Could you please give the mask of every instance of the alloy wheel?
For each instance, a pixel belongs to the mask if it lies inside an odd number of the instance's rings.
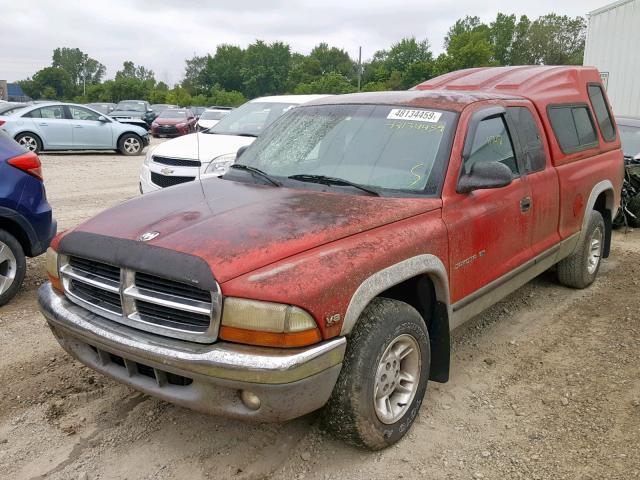
[[[11,249],[4,243],[0,241],[0,295],[8,290],[14,282],[17,270],[17,261]]]
[[[18,143],[26,148],[32,152],[37,150],[37,145],[38,147],[37,141],[34,137],[26,135],[27,136],[23,136],[19,139]]]
[[[135,138],[130,137],[126,139],[125,138],[123,145],[124,149],[129,153],[137,153],[140,149],[141,146],[140,141]]]
[[[599,264],[602,254],[603,245],[602,244],[603,236],[601,228],[596,228],[591,235],[588,246],[589,244],[587,255],[587,272],[591,275],[595,272]]]
[[[374,406],[377,417],[383,424],[393,424],[403,417],[412,402],[418,387],[421,369],[420,347],[414,337],[408,334],[404,334],[395,338],[387,347],[382,356],[376,372],[376,381],[374,389]]]

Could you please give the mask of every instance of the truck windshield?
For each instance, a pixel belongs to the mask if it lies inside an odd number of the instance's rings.
[[[203,133],[209,134],[240,135],[256,137],[275,120],[288,110],[294,107],[296,104],[286,103],[262,102],[247,102],[227,115],[212,128]]]
[[[381,105],[349,105],[298,106],[279,120],[243,153],[238,162],[257,168],[271,176],[286,179],[293,176],[322,176],[342,179],[363,186],[368,186],[380,190],[396,190],[433,195],[438,194],[446,166],[451,138],[455,129],[456,113],[441,110]]]

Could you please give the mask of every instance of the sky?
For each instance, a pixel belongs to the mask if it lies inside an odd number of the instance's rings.
[[[363,47],[363,60],[370,58],[376,50],[384,49],[405,37],[427,38],[436,54],[441,53],[445,33],[457,19],[469,15],[476,15],[487,23],[494,19],[497,12],[527,16],[531,19],[551,12],[572,16],[585,16],[589,12],[608,4],[611,0],[513,0],[509,2],[490,0],[459,0],[455,2],[427,0],[326,0],[322,1],[238,0],[213,1],[201,0],[0,0],[0,30],[3,40],[0,49],[0,79],[15,81],[29,77],[38,70],[50,65],[53,50],[57,47],[76,47],[107,66],[106,78],[112,78],[126,59],[154,70],[157,79],[172,85],[180,81],[184,73],[184,60],[195,55],[213,54],[218,44],[229,43],[245,47],[257,39],[289,43],[293,51],[306,54],[321,41],[344,49],[356,60],[359,46]]]

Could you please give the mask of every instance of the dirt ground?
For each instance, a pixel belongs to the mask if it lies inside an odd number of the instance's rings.
[[[430,383],[420,415],[407,437],[389,450],[373,453],[348,447],[321,431],[318,412],[283,425],[255,425],[201,415],[147,396],[109,380],[71,360],[55,342],[36,306],[36,290],[44,280],[42,259],[31,260],[24,290],[8,305],[0,309],[0,473],[2,479],[273,479],[554,479],[640,479],[640,231],[615,234],[612,257],[604,263],[599,280],[590,288],[581,292],[558,286],[552,272],[548,272],[454,333],[453,370],[449,384]],[[137,177],[143,157],[130,158],[112,154],[43,154],[42,158],[48,193],[61,229],[69,228],[112,205],[138,195]]]

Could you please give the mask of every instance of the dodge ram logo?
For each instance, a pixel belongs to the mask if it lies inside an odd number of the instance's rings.
[[[144,242],[150,241],[151,240],[157,237],[160,233],[156,231],[148,231],[150,232],[146,232],[139,237],[138,240]]]

